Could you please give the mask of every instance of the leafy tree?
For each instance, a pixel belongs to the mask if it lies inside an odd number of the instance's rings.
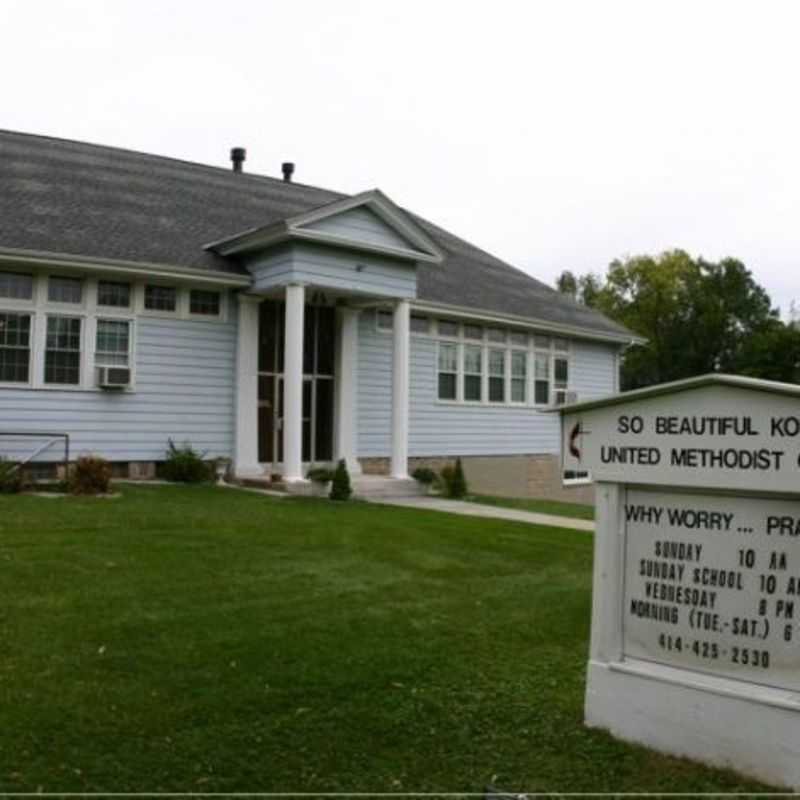
[[[632,346],[625,353],[622,374],[623,389],[630,389],[715,371],[734,372],[785,381],[797,380],[797,344],[790,327],[782,323],[765,290],[755,282],[749,270],[738,259],[726,258],[717,263],[692,258],[683,250],[672,250],[656,256],[644,255],[612,261],[604,279],[590,273],[576,279],[578,299],[646,338],[645,344]]]

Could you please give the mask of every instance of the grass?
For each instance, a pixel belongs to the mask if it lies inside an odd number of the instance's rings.
[[[590,607],[591,537],[579,532],[390,507],[267,498],[251,493],[215,488],[125,486],[119,499],[0,497],[0,698],[0,792],[194,791],[199,792],[329,792],[480,791],[485,783],[527,791],[753,791],[763,787],[729,773],[662,756],[582,727],[582,709]]]
[[[594,520],[594,507],[589,505],[528,498],[512,498],[490,495],[469,495],[466,499],[470,501],[487,505],[511,508],[540,513],[589,520]]]

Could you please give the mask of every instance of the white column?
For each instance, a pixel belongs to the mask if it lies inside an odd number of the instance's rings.
[[[302,469],[302,412],[303,390],[303,351],[305,288],[302,284],[291,284],[286,287],[285,324],[284,384],[283,451],[283,477],[285,482],[295,482],[304,480]]]
[[[393,324],[393,374],[392,397],[392,437],[391,476],[395,478],[408,478],[408,434],[409,412],[409,353],[410,331],[410,306],[408,300],[401,300],[395,305]]]
[[[342,307],[337,309],[337,334],[335,384],[335,417],[334,454],[336,460],[344,459],[350,474],[361,474],[361,468],[357,458],[357,423],[358,337],[359,310]]]
[[[235,475],[262,474],[258,459],[258,356],[259,328],[259,307],[262,297],[239,293],[237,337],[236,386],[236,409],[234,471]]]

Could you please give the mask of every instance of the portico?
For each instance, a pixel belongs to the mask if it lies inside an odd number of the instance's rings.
[[[359,314],[366,308],[392,309],[391,478],[408,479],[410,302],[416,295],[416,266],[419,261],[439,263],[442,257],[438,249],[407,215],[376,190],[282,223],[280,228],[257,229],[209,246],[221,255],[239,255],[253,276],[253,287],[240,294],[237,349],[235,473],[244,477],[280,473],[287,484],[303,482],[309,466],[345,461],[351,474],[358,474],[358,380]]]

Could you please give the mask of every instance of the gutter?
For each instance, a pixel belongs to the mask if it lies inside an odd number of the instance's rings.
[[[632,333],[618,333],[598,331],[594,329],[554,322],[538,318],[483,311],[479,309],[421,300],[411,300],[411,307],[416,310],[444,314],[455,317],[477,319],[507,324],[513,324],[526,328],[567,335],[580,338],[613,343],[625,346],[646,343],[646,339]]]
[[[28,265],[34,267],[50,267],[54,266],[132,276],[146,275],[174,279],[193,279],[210,284],[233,287],[249,287],[252,282],[249,276],[227,273],[222,271],[147,262],[142,262],[31,250],[0,247],[0,265]]]

